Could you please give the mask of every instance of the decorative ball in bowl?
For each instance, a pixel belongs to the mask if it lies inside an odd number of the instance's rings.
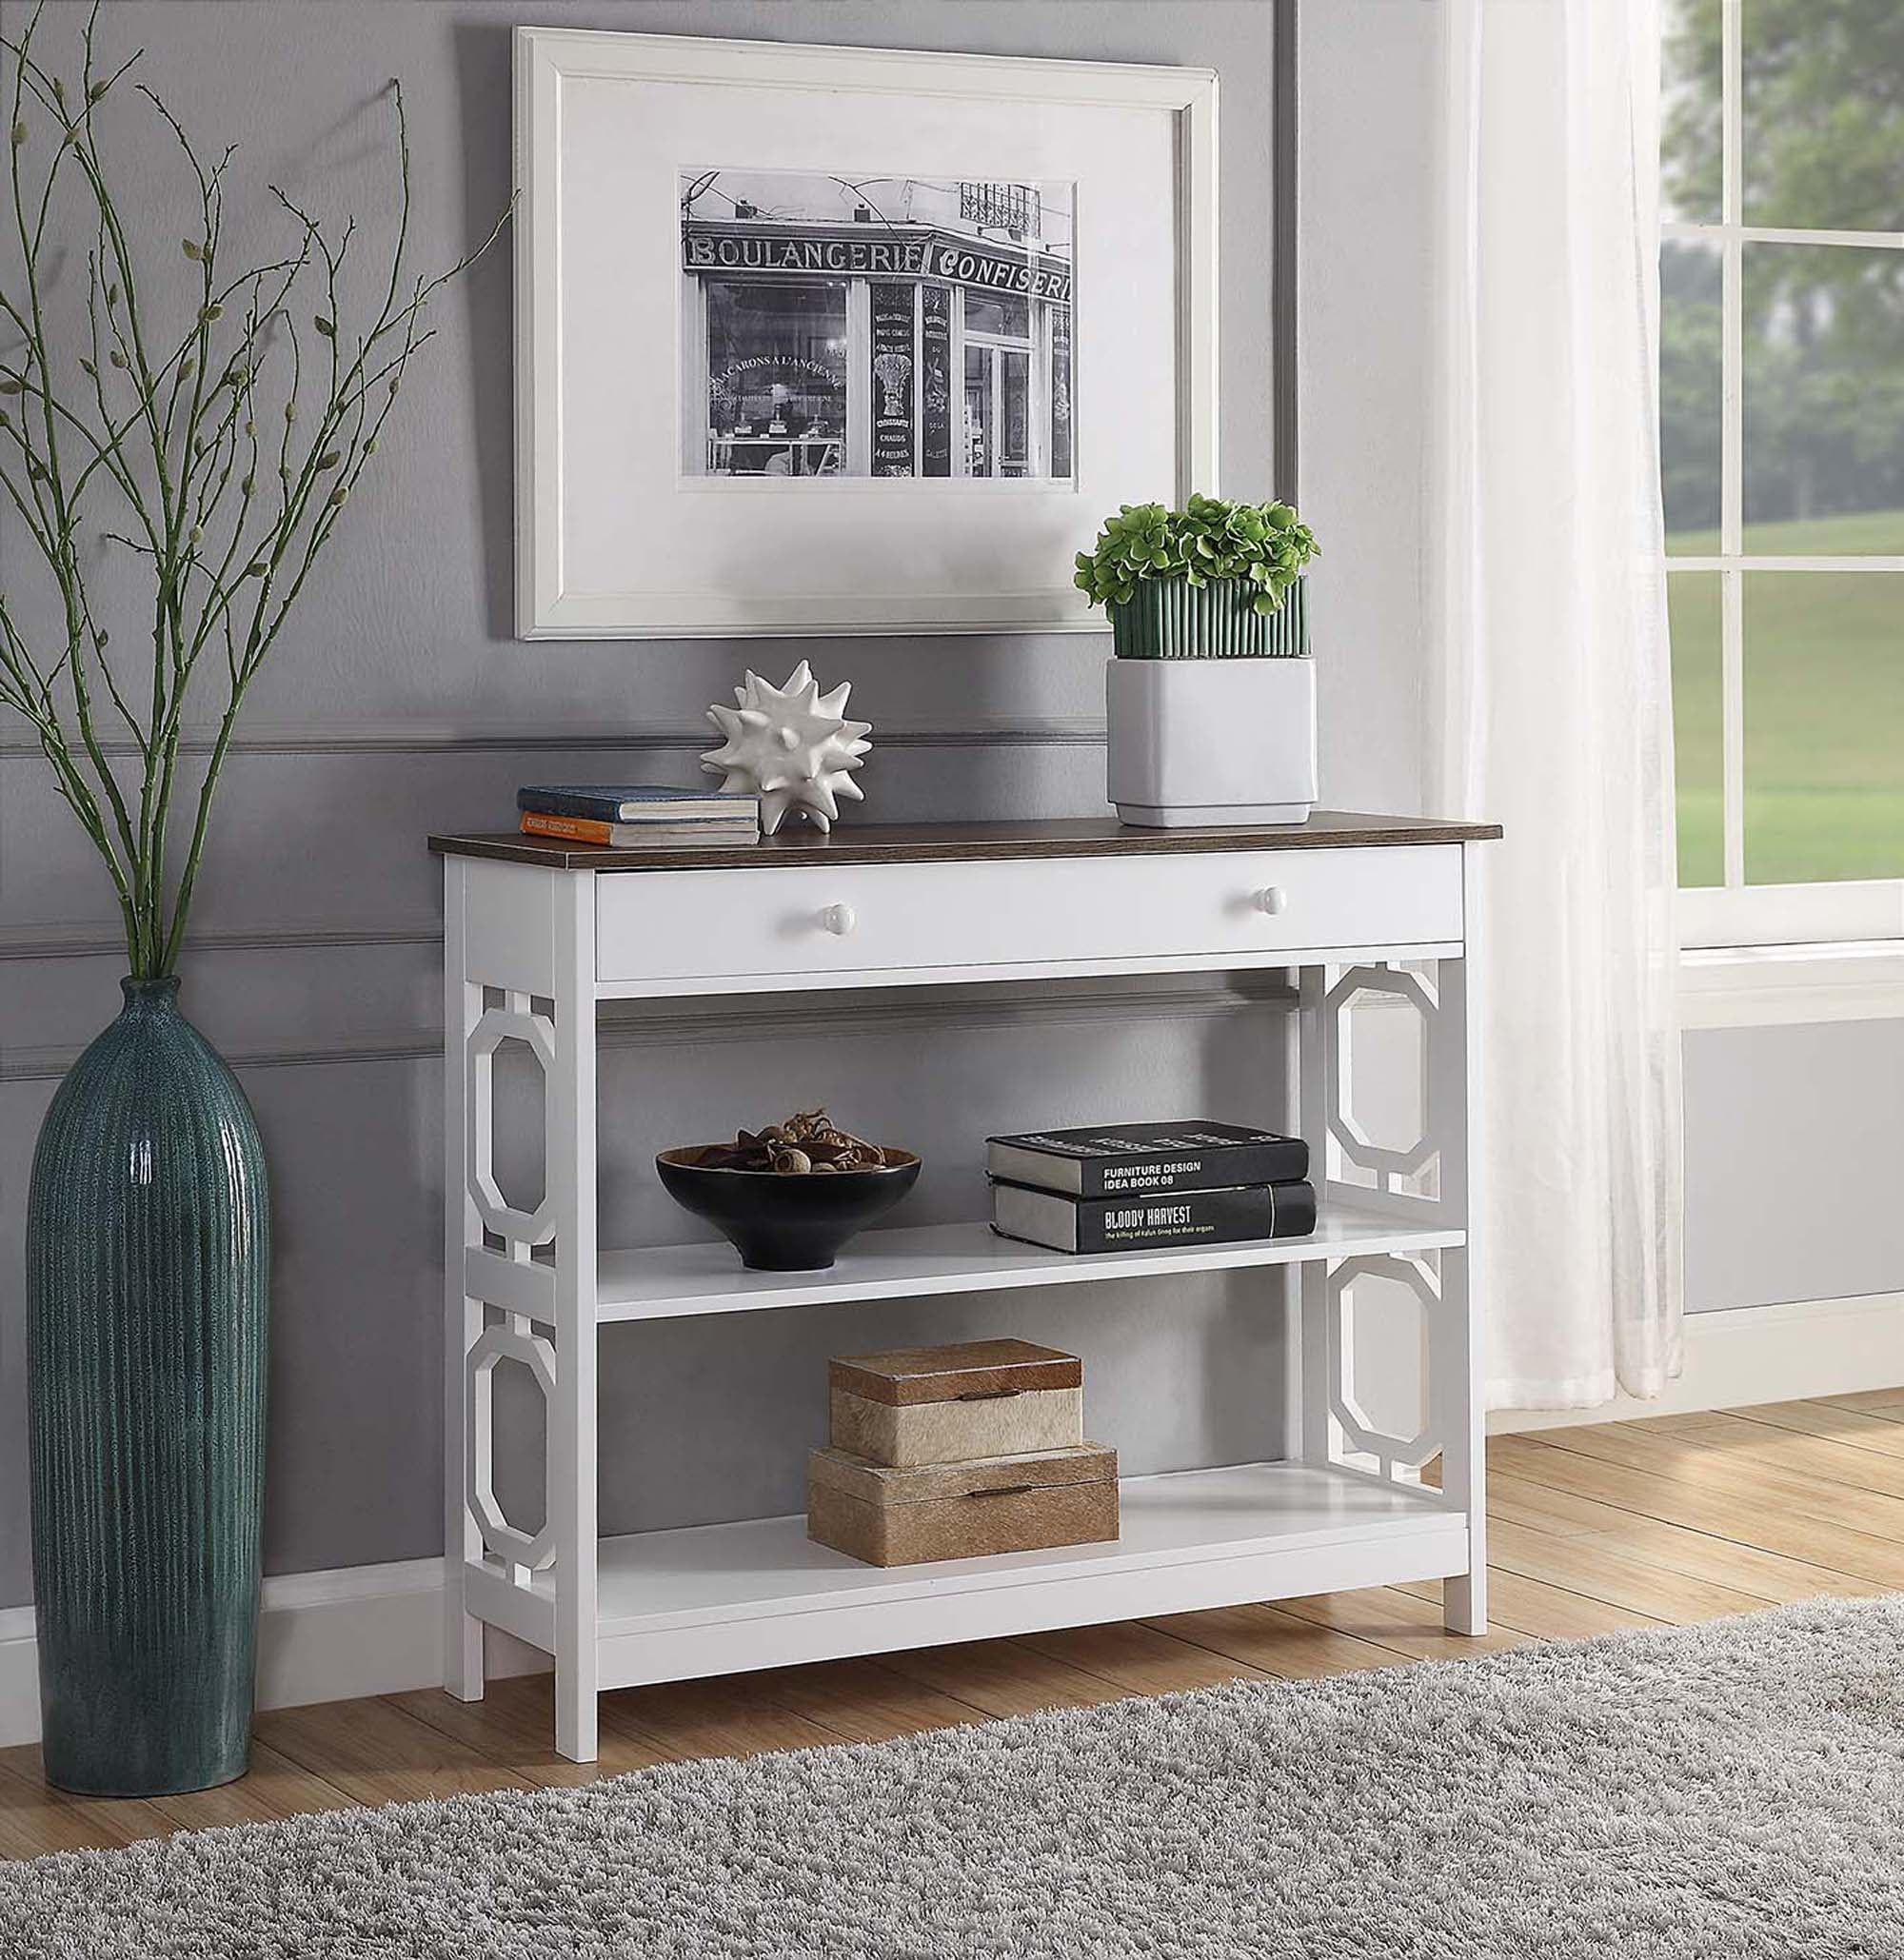
[[[841,1247],[898,1203],[917,1182],[921,1158],[901,1148],[874,1145],[836,1127],[823,1110],[803,1113],[756,1134],[742,1130],[733,1141],[684,1147],[659,1153],[655,1162],[662,1184],[681,1205],[711,1222],[735,1245],[746,1268],[768,1271],[822,1270],[832,1266]]]

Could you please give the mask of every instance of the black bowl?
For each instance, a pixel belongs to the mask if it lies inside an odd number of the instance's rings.
[[[737,1248],[746,1268],[772,1271],[820,1270],[832,1266],[839,1248],[902,1199],[918,1180],[922,1159],[908,1152],[889,1151],[885,1155],[902,1160],[878,1169],[794,1174],[706,1167],[699,1160],[707,1150],[730,1146],[703,1145],[669,1150],[657,1156],[656,1168],[664,1189],[686,1209],[713,1222]]]

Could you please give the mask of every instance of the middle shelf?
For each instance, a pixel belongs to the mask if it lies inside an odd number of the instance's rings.
[[[1333,1203],[1323,1205],[1314,1233],[1286,1238],[1083,1255],[1058,1252],[997,1236],[984,1221],[868,1231],[848,1245],[831,1269],[772,1274],[743,1268],[732,1247],[721,1240],[639,1249],[601,1251],[598,1261],[598,1321],[609,1323],[852,1301],[863,1301],[1278,1265],[1462,1245],[1466,1236],[1459,1227],[1398,1219],[1370,1208]],[[506,1286],[527,1270],[488,1253],[470,1254],[471,1294],[496,1298],[482,1278]]]

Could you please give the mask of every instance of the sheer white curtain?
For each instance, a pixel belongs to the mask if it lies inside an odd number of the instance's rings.
[[[1656,1393],[1680,1365],[1681,1185],[1671,706],[1656,445],[1658,0],[1442,0],[1445,46],[1430,529],[1429,708],[1431,808],[1503,822],[1483,919],[1487,1096],[1476,1168],[1489,1215],[1485,1295],[1491,1406],[1569,1407]]]

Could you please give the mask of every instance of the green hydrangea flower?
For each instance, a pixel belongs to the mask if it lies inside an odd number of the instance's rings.
[[[1265,616],[1279,609],[1287,591],[1320,548],[1291,505],[1279,502],[1250,505],[1193,494],[1182,510],[1170,510],[1159,504],[1125,505],[1104,523],[1092,552],[1077,554],[1075,584],[1104,608],[1130,601],[1142,580],[1182,578],[1195,587],[1215,580],[1244,580],[1256,588],[1251,602],[1257,613]]]

